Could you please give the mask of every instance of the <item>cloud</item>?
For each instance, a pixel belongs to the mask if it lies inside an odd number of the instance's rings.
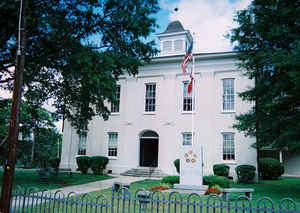
[[[232,47],[229,40],[224,37],[224,36],[231,31],[229,30],[234,27],[233,19],[236,11],[241,9],[245,9],[249,5],[251,0],[239,0],[235,1],[223,0],[179,0],[177,3],[166,0],[161,0],[160,4],[161,8],[170,11],[169,20],[172,21],[179,20],[183,24],[184,28],[190,30],[191,33],[195,32],[195,52],[214,52],[231,51]],[[173,9],[177,6],[178,10],[176,13]]]

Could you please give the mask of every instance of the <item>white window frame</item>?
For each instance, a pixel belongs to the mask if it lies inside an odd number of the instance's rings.
[[[223,132],[222,135],[222,157],[223,161],[230,161],[234,162],[236,159],[236,154],[235,149],[236,151],[235,144],[235,133],[231,132]]]
[[[111,113],[114,114],[119,114],[120,112],[120,104],[121,90],[121,86],[119,85],[117,85],[117,89],[115,95],[117,102],[117,104],[115,104],[111,103]]]
[[[174,51],[179,52],[179,51],[183,51],[184,49],[184,40],[182,39],[177,39],[173,41]],[[176,51],[176,42],[181,42],[181,49],[177,49]]]
[[[147,114],[152,114],[156,113],[157,108],[156,99],[157,87],[156,85],[158,84],[151,82],[153,83],[146,83],[145,86],[145,98],[144,113]],[[152,85],[152,90],[149,91],[151,92],[147,92],[147,88],[151,87]],[[153,87],[154,89],[154,97],[153,94]],[[151,94],[149,97],[148,94],[151,93]],[[151,102],[153,103],[148,103]]]
[[[81,134],[79,135],[78,146],[77,155],[86,155],[87,143],[87,135],[83,134]]]
[[[182,135],[182,146],[192,146],[192,132],[183,132]]]
[[[193,101],[193,89],[190,94],[187,93],[188,85],[189,85],[189,81],[183,81],[182,92],[182,112],[185,113],[192,113],[195,107]],[[195,86],[194,84],[193,87]]]
[[[117,158],[118,156],[118,132],[108,132],[108,141],[107,156],[110,158]]]
[[[226,78],[222,79],[222,112],[235,112],[235,79],[233,78]],[[232,87],[228,88],[224,88],[227,86],[225,82],[227,81],[230,81]],[[232,93],[231,91],[232,89]]]
[[[164,40],[166,41],[162,41],[162,51],[165,53],[171,52],[173,49],[173,41],[171,40]],[[164,44],[168,42],[169,44],[170,42],[170,49],[166,50]]]

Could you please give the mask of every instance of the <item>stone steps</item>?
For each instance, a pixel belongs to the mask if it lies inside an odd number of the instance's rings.
[[[156,168],[150,167],[145,167],[143,168],[134,168],[127,171],[123,173],[120,174],[126,176],[141,177],[162,177],[168,175],[161,170]]]

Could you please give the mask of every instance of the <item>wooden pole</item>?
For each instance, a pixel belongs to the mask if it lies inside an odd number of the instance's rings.
[[[18,35],[17,62],[14,77],[14,85],[13,96],[9,126],[8,135],[8,145],[6,155],[6,161],[5,161],[3,178],[1,195],[0,208],[0,213],[9,213],[10,207],[10,202],[13,183],[14,174],[16,159],[17,141],[18,137],[19,125],[19,116],[21,101],[23,81],[23,73],[25,61],[25,56],[24,52],[25,48],[26,40],[25,28],[26,24],[25,18],[26,16],[27,0],[21,0],[20,3],[19,24],[18,31]]]

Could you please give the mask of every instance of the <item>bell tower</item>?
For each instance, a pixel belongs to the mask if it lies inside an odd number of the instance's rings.
[[[189,30],[185,30],[182,25],[179,21],[174,21],[169,24],[164,32],[157,34],[158,39],[159,37],[160,43],[160,49],[161,51],[159,55],[162,56],[174,55],[178,55],[185,54],[187,49],[190,45],[192,41],[192,37],[190,32]]]

